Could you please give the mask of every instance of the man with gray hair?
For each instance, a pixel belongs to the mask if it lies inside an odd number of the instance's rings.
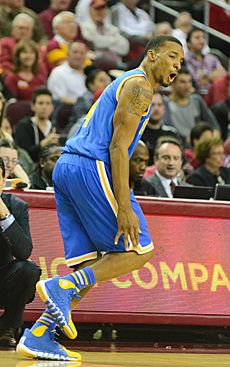
[[[52,21],[55,16],[59,13],[63,11],[69,10],[70,4],[71,4],[71,0],[50,0],[50,5],[47,9],[43,11],[38,15],[41,22],[48,38],[50,39],[54,36],[52,26]]]
[[[21,13],[27,14],[28,15],[32,18],[33,18],[34,23],[33,32],[33,38],[36,42],[40,42],[45,37],[43,29],[41,24],[36,13],[32,10],[27,7],[24,6],[25,1],[23,0],[8,0],[5,4],[0,6],[0,38],[10,36],[11,32],[11,26],[12,22],[17,15]]]
[[[77,40],[84,41],[81,33],[80,28],[77,23],[75,17],[73,13],[68,11],[64,11],[59,13],[54,17],[52,21],[52,25],[54,36],[51,40],[48,41],[47,48],[47,60],[50,70],[57,66],[63,63],[67,59],[67,55],[68,47],[70,43]]]
[[[11,36],[9,37],[4,37],[0,40],[1,58],[0,66],[3,68],[4,72],[11,71],[13,64],[13,56],[15,48],[18,42],[22,40],[33,40],[34,20],[31,16],[25,13],[19,13],[14,19],[12,23]],[[37,47],[39,54],[39,70],[43,73],[46,78],[47,75],[47,69],[44,58],[45,57],[38,43]]]

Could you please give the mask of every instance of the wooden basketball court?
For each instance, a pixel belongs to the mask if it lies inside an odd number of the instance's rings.
[[[203,354],[163,353],[139,353],[131,352],[133,353],[123,352],[82,352],[82,363],[70,362],[48,361],[24,359],[14,351],[0,350],[0,367],[72,367],[132,367],[162,367],[160,366],[174,367],[178,366],[183,367],[209,367],[230,366],[230,354]]]

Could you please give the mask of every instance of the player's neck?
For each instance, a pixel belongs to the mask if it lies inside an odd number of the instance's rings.
[[[153,72],[150,65],[144,60],[143,60],[139,67],[139,68],[143,70],[147,77],[149,82],[150,83],[153,90],[157,90],[159,88],[160,84],[156,82],[155,78],[154,77]]]

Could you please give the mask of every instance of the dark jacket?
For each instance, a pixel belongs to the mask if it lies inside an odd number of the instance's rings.
[[[144,179],[140,180],[142,181],[136,182],[134,189],[133,187],[133,191],[135,195],[136,196],[156,196],[155,194],[155,190],[149,182]]]
[[[3,233],[0,226],[0,267],[7,264],[12,261],[13,257],[17,259],[24,260],[28,259],[31,254],[32,250],[32,243],[29,225],[28,207],[27,203],[15,196],[11,194],[2,193],[1,197],[12,215],[15,217],[15,220]]]
[[[30,117],[26,117],[18,122],[15,132],[14,138],[17,145],[27,151],[34,162],[38,162],[39,160],[39,154],[41,150],[40,143],[40,141],[44,139],[45,137],[42,131],[37,127],[38,137],[38,141],[36,141],[35,134],[35,129],[34,129],[32,121]]]
[[[197,168],[197,169],[193,171],[191,175],[187,178],[187,182],[188,182],[193,185],[198,186],[207,186],[215,188],[216,184],[221,182],[219,181],[218,180],[218,176],[212,173],[203,165],[202,165]],[[220,170],[220,175],[223,180],[224,180],[225,184],[230,184],[230,168],[226,167],[221,167]]]
[[[152,186],[155,190],[155,195],[153,196],[162,197],[168,197],[168,196],[163,186],[159,177],[155,172],[153,175],[147,178],[148,183],[152,185]],[[178,186],[192,186],[183,181],[178,181]]]
[[[45,190],[49,186],[47,182],[43,178],[40,173],[39,169],[37,170],[29,176],[31,185],[30,188],[30,189]]]

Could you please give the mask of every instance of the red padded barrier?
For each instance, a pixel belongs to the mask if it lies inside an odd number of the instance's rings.
[[[146,217],[149,229],[155,244],[155,257],[140,270],[94,287],[79,305],[78,310],[73,312],[75,322],[147,323],[174,324],[218,325],[230,325],[229,293],[230,289],[230,265],[229,254],[230,233],[229,229],[230,219],[230,205],[225,202],[159,199],[155,198],[138,198]],[[11,191],[29,203],[30,211],[30,224],[34,247],[32,259],[42,267],[44,278],[69,272],[64,262],[63,246],[58,224],[53,194],[39,191]],[[27,307],[25,314],[25,320],[35,320],[44,308],[42,303],[36,295],[35,301]]]

